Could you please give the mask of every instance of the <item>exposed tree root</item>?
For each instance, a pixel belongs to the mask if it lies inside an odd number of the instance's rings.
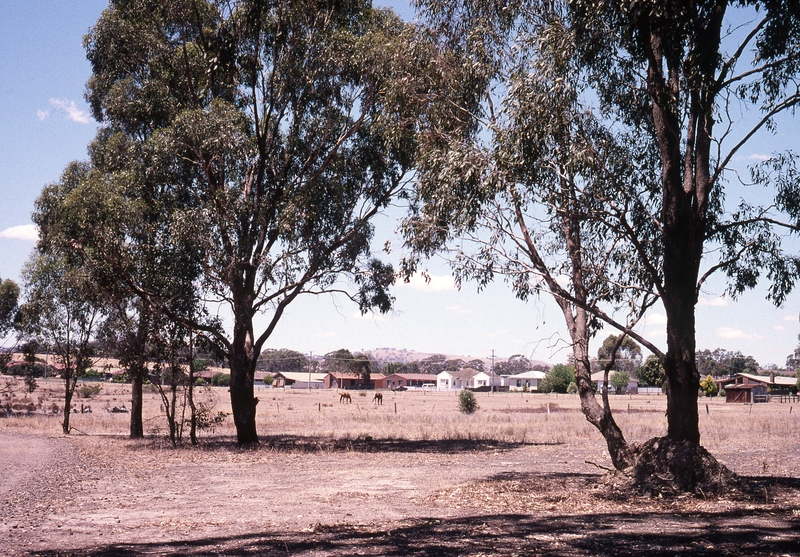
[[[737,475],[719,462],[702,446],[689,442],[678,442],[666,437],[652,439],[633,449],[636,455],[633,466],[621,473],[616,473],[613,482],[619,488],[621,481],[625,488],[641,494],[649,494],[655,496],[666,496],[690,493],[705,497],[721,495],[742,488],[741,481]]]

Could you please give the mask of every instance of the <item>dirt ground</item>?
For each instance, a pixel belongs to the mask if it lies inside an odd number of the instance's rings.
[[[0,553],[11,556],[278,555],[329,556],[362,555],[476,556],[551,555],[800,555],[800,469],[797,416],[787,407],[763,405],[764,422],[749,419],[760,431],[771,422],[769,439],[709,436],[709,450],[754,487],[750,496],[735,493],[707,500],[702,497],[652,498],[620,492],[602,468],[610,465],[598,434],[537,434],[479,436],[385,435],[409,416],[397,418],[399,404],[411,407],[418,422],[445,421],[450,414],[424,414],[422,409],[452,413],[451,398],[422,398],[420,393],[403,393],[382,408],[370,407],[365,399],[350,407],[308,397],[268,398],[262,394],[264,419],[278,425],[289,407],[297,414],[289,421],[339,425],[336,419],[388,424],[354,436],[330,435],[321,427],[272,428],[256,450],[239,450],[229,435],[203,437],[200,447],[171,447],[160,434],[137,442],[124,438],[127,415],[104,415],[103,432],[91,431],[89,419],[79,415],[74,420],[90,434],[57,435],[59,418],[50,418],[47,428],[29,428],[19,419],[0,421]],[[538,412],[544,399],[481,398],[482,407],[477,418],[452,417],[454,427],[484,427],[515,415],[532,429],[565,427],[556,418],[557,403],[552,403],[553,415]],[[747,427],[747,410],[713,405],[705,429]],[[578,412],[575,402],[562,396],[558,401],[565,416]],[[649,436],[648,428],[631,421],[628,428]],[[626,399],[628,415],[632,404],[644,406],[650,401]],[[784,444],[769,441],[789,436]]]

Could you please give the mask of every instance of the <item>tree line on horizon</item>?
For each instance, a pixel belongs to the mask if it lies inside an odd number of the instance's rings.
[[[239,445],[257,444],[254,375],[260,354],[289,304],[298,297],[334,293],[350,299],[362,312],[391,310],[393,283],[424,271],[428,258],[440,253],[450,262],[456,283],[505,281],[518,300],[552,295],[568,329],[576,386],[586,418],[603,436],[615,467],[624,471],[659,463],[669,467],[677,490],[691,490],[713,477],[671,460],[669,447],[688,443],[700,468],[713,460],[700,445],[695,309],[700,291],[711,276],[723,276],[732,298],[766,280],[769,301],[782,304],[800,276],[800,258],[790,243],[800,229],[800,195],[796,153],[779,151],[737,176],[730,166],[757,134],[774,131],[799,103],[800,13],[795,2],[715,1],[582,1],[415,0],[420,22],[414,25],[363,0],[322,4],[300,0],[269,4],[252,0],[113,0],[84,40],[92,72],[85,94],[100,127],[85,160],[68,165],[59,181],[44,187],[32,216],[41,236],[23,275],[25,294],[18,323],[31,335],[44,336],[64,360],[67,402],[78,377],[91,366],[93,338],[100,336],[116,341],[133,383],[131,437],[142,437],[141,389],[154,356],[166,375],[179,373],[185,349],[191,378],[194,349],[210,350],[229,363],[231,404]],[[648,349],[665,371],[668,431],[643,451],[627,442],[612,414],[606,393],[593,392],[588,340],[605,326],[617,333],[600,366],[611,371],[631,340]],[[400,226],[406,250],[398,271],[372,253],[373,219],[395,202],[409,208]],[[640,333],[637,324],[656,303],[666,310],[667,349],[663,351]],[[227,307],[233,324],[226,330],[210,304]],[[255,328],[255,314],[269,315],[265,327]]]

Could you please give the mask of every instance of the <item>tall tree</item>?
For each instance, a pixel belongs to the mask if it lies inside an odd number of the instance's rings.
[[[231,401],[239,444],[257,443],[253,379],[257,358],[288,305],[301,294],[342,293],[366,310],[388,311],[392,301],[387,289],[394,280],[392,269],[371,256],[372,218],[403,190],[412,161],[416,103],[404,101],[419,91],[413,77],[426,56],[413,39],[415,30],[388,11],[374,9],[364,0],[324,3],[301,0],[267,4],[254,0],[145,0],[138,2],[113,0],[85,40],[93,73],[86,92],[95,117],[103,126],[93,147],[94,176],[85,183],[95,199],[117,198],[120,217],[136,213],[142,202],[156,208],[159,233],[173,240],[157,244],[184,247],[195,241],[196,250],[177,249],[175,257],[198,261],[197,282],[205,299],[228,306],[232,324],[229,334],[170,312],[162,293],[123,264],[115,265],[115,275],[154,308],[215,339],[231,363]],[[103,229],[78,242],[114,263],[137,240],[138,221],[121,218],[113,230]],[[266,312],[267,324],[257,330],[253,317]]]
[[[800,210],[795,155],[779,154],[751,172],[754,185],[773,187],[773,201],[760,207],[751,196],[734,208],[724,202],[725,175],[733,159],[760,129],[774,129],[776,116],[791,111],[800,100],[796,83],[800,73],[800,5],[796,1],[768,2],[722,0],[663,2],[648,0],[635,2],[573,0],[569,7],[584,58],[596,81],[598,95],[605,107],[627,122],[646,114],[652,119],[651,134],[659,151],[661,208],[657,218],[664,261],[658,286],[667,317],[667,350],[662,359],[666,374],[668,436],[672,441],[700,443],[697,403],[699,380],[695,357],[695,307],[700,289],[712,272],[723,271],[729,279],[728,292],[734,297],[754,285],[764,273],[771,282],[769,298],[780,305],[800,274],[800,257],[782,248],[785,232],[797,232]],[[754,123],[741,122],[732,114],[733,103],[755,109]]]
[[[562,312],[570,337],[576,380],[585,416],[604,435],[615,466],[624,469],[632,464],[633,454],[612,415],[605,390],[601,407],[592,388],[588,341],[600,325],[599,315],[626,334],[635,335],[632,327],[658,298],[646,268],[642,265],[628,236],[631,229],[653,233],[649,216],[653,201],[646,196],[655,182],[653,145],[637,135],[615,134],[582,103],[589,84],[577,69],[574,36],[558,12],[524,12],[525,24],[517,27],[518,17],[493,22],[489,33],[480,31],[494,43],[487,60],[475,34],[461,35],[458,30],[491,6],[480,3],[456,3],[463,10],[456,19],[448,17],[448,2],[430,2],[429,18],[452,40],[443,56],[445,69],[453,67],[449,57],[463,60],[454,70],[468,75],[447,76],[446,81],[465,85],[465,90],[449,93],[446,105],[458,108],[430,115],[434,123],[421,142],[419,193],[404,229],[415,255],[406,260],[406,273],[416,270],[416,256],[447,248],[457,281],[475,280],[481,287],[499,275],[508,281],[517,297],[524,300],[542,293],[552,295]],[[625,336],[609,347],[610,365]],[[484,73],[470,79],[476,65],[484,68]],[[657,245],[650,243],[653,258],[658,259]],[[566,392],[570,380],[558,388]]]
[[[498,273],[506,276],[520,298],[543,289],[555,295],[570,331],[578,385],[587,418],[604,432],[616,466],[631,464],[631,454],[609,412],[594,412],[585,378],[582,343],[600,322],[611,325],[658,354],[666,370],[668,402],[668,442],[688,442],[700,450],[697,400],[699,383],[694,354],[694,308],[700,288],[714,272],[726,272],[733,297],[755,284],[764,270],[772,282],[770,297],[780,304],[800,273],[800,258],[782,249],[783,231],[797,231],[800,216],[794,155],[782,155],[752,171],[753,182],[775,185],[775,202],[761,207],[743,200],[737,208],[724,205],[723,176],[731,161],[757,130],[773,125],[775,115],[792,108],[800,98],[796,90],[798,13],[796,2],[772,3],[754,12],[751,33],[733,33],[731,55],[723,48],[721,31],[727,10],[744,11],[756,2],[520,2],[509,5],[488,0],[421,0],[419,4],[439,40],[467,61],[466,78],[453,81],[479,91],[460,106],[463,133],[434,134],[430,144],[448,153],[449,159],[435,155],[421,161],[422,174],[450,173],[458,186],[421,188],[422,198],[437,199],[439,204],[427,204],[419,213],[433,225],[433,246],[450,239],[454,215],[458,232],[474,232],[480,248],[471,255],[459,254],[457,278],[475,278],[482,285]],[[646,309],[660,298],[667,312],[667,352],[662,352],[631,328]],[[730,139],[734,125],[725,102],[738,98],[763,110],[752,129],[743,130],[726,151],[712,134],[715,118],[727,126],[716,137]],[[501,146],[491,159],[468,141],[483,124]],[[502,97],[509,126],[497,124],[495,108]],[[545,243],[545,231],[558,222],[561,231],[555,242]],[[702,476],[686,472],[677,482],[681,490]],[[541,183],[561,184],[548,199],[542,194]],[[563,263],[552,266],[553,245],[563,250]],[[412,218],[409,228],[414,235],[422,226]],[[756,50],[752,60],[742,55],[749,47]],[[569,276],[569,289],[554,279]],[[462,198],[461,209],[446,200]],[[486,220],[486,207],[491,207],[495,216]],[[484,26],[472,33],[473,20]],[[509,250],[498,238],[511,239]],[[559,48],[541,49],[562,40]],[[513,265],[498,265],[501,258]]]

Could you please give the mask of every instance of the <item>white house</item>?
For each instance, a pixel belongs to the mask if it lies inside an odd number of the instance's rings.
[[[327,374],[323,373],[293,372],[279,372],[274,375],[273,387],[275,388],[306,389],[319,389],[324,388],[324,379]]]
[[[507,377],[507,383],[509,390],[522,391],[538,391],[540,384],[546,378],[546,373],[541,371],[533,370],[509,376]]]
[[[476,370],[472,368],[465,368],[458,371],[443,371],[437,374],[437,390],[459,390],[467,388],[489,387],[491,378],[490,375],[484,372]]]

